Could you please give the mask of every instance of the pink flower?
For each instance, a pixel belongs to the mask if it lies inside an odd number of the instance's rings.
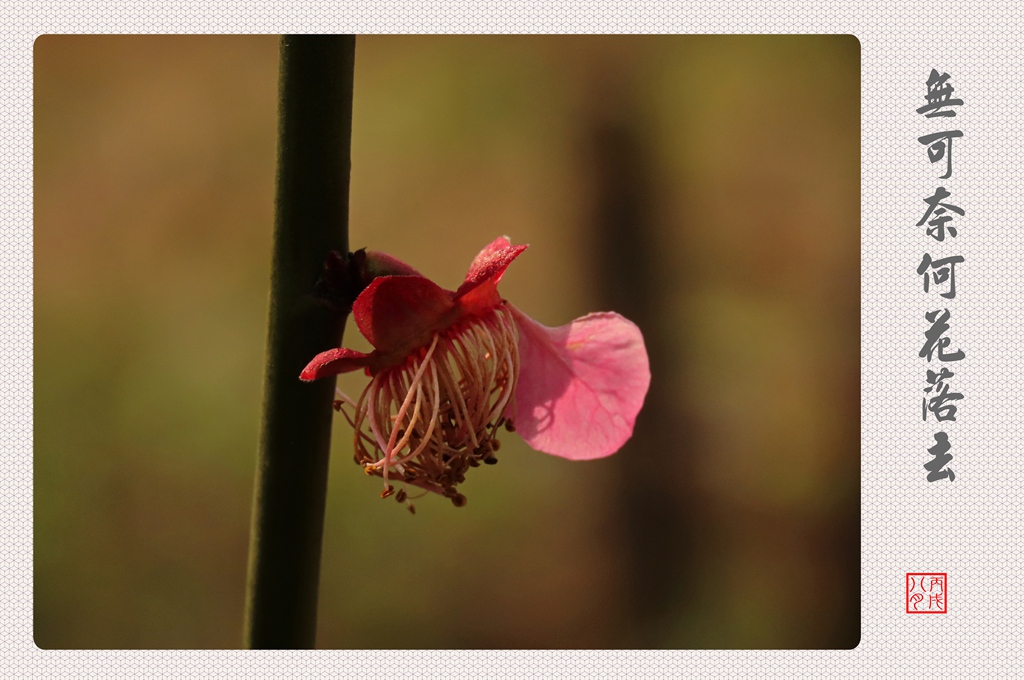
[[[454,489],[470,467],[496,463],[497,431],[502,425],[520,435],[533,449],[572,460],[596,459],[613,454],[629,439],[650,383],[650,371],[643,338],[636,325],[614,312],[593,313],[558,328],[543,327],[501,298],[496,287],[509,264],[527,248],[500,237],[476,256],[462,285],[454,292],[446,291],[395,258],[379,253],[367,255],[376,276],[355,300],[352,310],[357,327],[375,349],[369,355],[341,347],[320,353],[299,375],[304,382],[363,368],[372,379],[357,402],[345,397],[334,406],[345,414],[355,430],[355,459],[367,472],[384,478],[384,498],[394,491],[391,480],[446,495],[459,507],[466,498]],[[404,488],[397,493],[400,502],[408,497]]]

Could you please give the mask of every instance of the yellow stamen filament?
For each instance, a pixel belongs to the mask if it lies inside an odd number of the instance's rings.
[[[383,475],[385,486],[387,486],[391,457],[396,449],[395,443],[399,430],[399,424],[401,424],[409,406],[412,401],[414,392],[418,395],[410,425],[407,430],[407,435],[402,440],[402,445],[396,448],[401,449],[408,441],[413,431],[412,426],[417,421],[417,417],[420,411],[420,402],[422,398],[422,388],[420,381],[438,342],[440,335],[436,334],[412,381],[413,388],[409,390],[395,418],[395,425],[392,430],[385,452],[383,463]]]

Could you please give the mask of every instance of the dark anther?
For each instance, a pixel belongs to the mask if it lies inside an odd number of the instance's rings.
[[[506,420],[504,424],[505,429],[510,432],[516,432],[515,427],[512,421],[510,420]]]
[[[462,507],[466,505],[467,500],[465,496],[458,492],[452,499],[453,505],[456,507]]]
[[[500,448],[500,441],[496,439],[492,439],[491,442],[491,450],[494,451],[498,451]]]
[[[406,491],[403,489],[399,490],[396,496],[396,501],[400,503],[404,503],[407,497]]]
[[[392,485],[388,485],[388,486],[381,494],[382,499],[386,498],[390,496],[394,493],[394,488]]]
[[[484,463],[488,465],[492,465],[497,464],[498,460],[496,457],[491,456],[489,457],[484,459]]]
[[[411,514],[415,515],[416,512],[414,504],[410,503],[407,506]]]

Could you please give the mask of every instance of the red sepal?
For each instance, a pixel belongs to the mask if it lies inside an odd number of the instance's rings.
[[[374,279],[356,300],[353,306],[353,316],[361,333],[379,352],[387,354],[408,350],[429,342],[431,333],[454,320],[457,311],[449,293],[427,279],[419,276],[385,276]]]
[[[458,302],[464,311],[469,313],[482,311],[495,306],[501,302],[501,298],[497,291],[497,285],[508,266],[529,246],[525,245],[512,246],[508,238],[503,236],[496,239],[482,250],[474,259],[463,283],[455,293],[453,299]]]
[[[375,361],[375,356],[344,348],[336,348],[318,354],[303,370],[299,376],[301,380],[308,382],[324,377],[348,372],[365,367],[370,367]]]

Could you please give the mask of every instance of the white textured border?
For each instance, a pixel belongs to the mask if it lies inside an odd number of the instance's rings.
[[[1022,14],[1014,2],[687,2],[477,2],[473,1],[349,2],[329,11],[311,2],[38,2],[5,3],[2,82],[2,295],[2,438],[3,588],[1,676],[17,678],[206,677],[625,677],[672,676],[751,677],[1006,677],[1022,664],[1021,615],[1016,582],[1022,573],[1021,389],[1021,301],[1022,209]],[[41,652],[32,643],[32,42],[41,33],[119,33],[278,33],[282,32],[429,33],[846,33],[858,36],[862,47],[862,518],[862,643],[852,651],[312,652],[171,651]],[[928,245],[912,228],[918,204],[937,176],[923,159],[916,137],[937,129],[915,114],[929,69],[946,71],[966,104],[954,122],[965,134],[956,157],[957,204],[969,211],[960,243],[967,262],[959,273],[955,341],[968,352],[954,387],[970,398],[955,431],[956,483],[926,484],[919,468],[932,430],[897,408],[924,371],[917,359],[925,308],[913,270]],[[913,617],[903,613],[902,582],[906,571],[950,572],[950,614]]]

